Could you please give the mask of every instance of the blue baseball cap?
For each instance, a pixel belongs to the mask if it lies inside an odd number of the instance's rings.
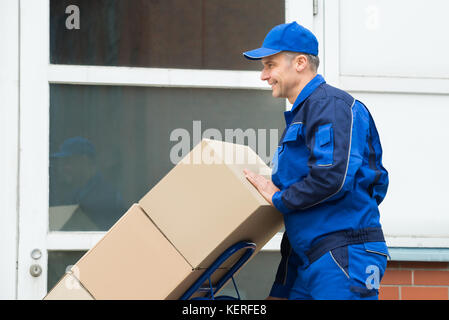
[[[90,158],[94,158],[96,153],[94,145],[87,139],[82,137],[73,137],[65,140],[59,148],[59,152],[51,154],[51,158],[65,158],[77,155],[86,155],[90,157]]]
[[[268,56],[276,54],[282,51],[288,51],[305,53],[313,55],[318,55],[318,41],[311,31],[295,22],[277,25],[269,32],[265,38],[261,48],[256,49],[242,53],[245,57],[251,60],[258,60]]]

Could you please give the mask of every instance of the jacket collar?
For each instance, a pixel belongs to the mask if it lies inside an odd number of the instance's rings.
[[[325,81],[323,77],[319,74],[317,74],[314,78],[307,83],[307,84],[301,91],[294,103],[291,110],[292,112],[306,99],[310,96],[315,89],[323,83],[325,83]]]
[[[308,82],[306,86],[302,89],[295,101],[290,111],[288,111],[284,112],[284,116],[288,127],[293,117],[293,113],[297,111],[299,105],[309,97],[315,90],[320,85],[325,82],[324,78],[319,74],[317,74],[313,79]]]

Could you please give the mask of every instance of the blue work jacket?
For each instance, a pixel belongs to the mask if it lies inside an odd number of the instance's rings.
[[[380,227],[378,206],[385,197],[388,186],[388,174],[382,164],[382,148],[374,121],[365,105],[346,92],[326,84],[324,78],[318,74],[301,91],[290,111],[284,113],[286,125],[272,162],[272,181],[281,190],[274,194],[272,200],[275,207],[283,214],[287,236],[295,252],[300,256],[304,256],[311,246],[332,232],[351,229],[353,230],[374,227]]]

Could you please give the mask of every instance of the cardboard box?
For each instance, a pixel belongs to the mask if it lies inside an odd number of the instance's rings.
[[[82,257],[71,269],[71,273],[65,275],[44,299],[51,300],[122,299],[178,299],[200,276],[205,269],[194,270],[156,227],[139,205],[134,204],[97,244]],[[213,283],[225,273],[227,269],[219,269],[212,279]]]
[[[242,240],[256,242],[258,252],[283,226],[283,215],[270,205],[244,177],[243,169],[247,168],[255,172],[269,175],[269,169],[257,155],[248,147],[204,139],[149,192],[136,204],[131,207],[95,246],[80,259],[72,269],[72,273],[93,299],[178,299],[226,248]],[[239,257],[234,255],[214,275],[211,281],[216,282]],[[53,293],[53,289],[45,299],[58,296]],[[80,294],[75,297],[86,297]]]
[[[158,227],[194,269],[207,267],[226,249],[237,242],[247,240],[257,244],[256,253],[283,227],[283,218],[281,213],[267,202],[244,176],[243,169],[247,168],[255,172],[269,177],[271,171],[252,149],[246,146],[219,141],[203,139],[191,152],[139,201],[140,205]],[[223,267],[229,267],[236,259],[231,259]]]
[[[156,227],[141,208],[135,203],[93,248],[86,253],[71,269],[72,275],[76,277],[87,291],[96,299],[170,299],[172,292],[182,290],[185,283],[186,287],[198,277],[201,272],[193,269]],[[77,296],[83,298],[82,294]]]

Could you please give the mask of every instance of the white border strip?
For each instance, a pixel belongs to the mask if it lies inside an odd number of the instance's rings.
[[[423,237],[401,236],[397,236],[385,235],[387,246],[391,249],[395,250],[398,248],[414,250],[420,250],[427,249],[431,248],[437,250],[447,250],[449,256],[449,238],[445,237]],[[279,251],[282,238],[283,232],[278,232],[262,249],[262,251]]]
[[[356,76],[340,75],[340,87],[344,90],[354,92],[368,92],[391,93],[431,94],[449,94],[449,79],[423,78],[393,77]]]
[[[47,238],[47,250],[60,251],[73,250],[88,250],[92,248],[97,242],[103,238],[106,232],[49,232]]]
[[[237,71],[215,70],[181,69],[137,68],[121,67],[97,66],[59,65],[49,65],[48,72],[48,78],[50,83],[82,84],[97,85],[149,86],[166,87],[191,87],[214,88],[253,89],[257,89],[270,90],[271,88],[267,83],[260,80],[260,71]]]
[[[386,236],[386,240],[392,261],[449,261],[449,238],[409,238],[405,237],[401,238],[397,237]],[[95,246],[95,244],[103,238],[106,232],[49,232],[47,239],[47,249],[54,251],[69,251],[88,250]],[[279,252],[282,238],[284,232],[279,232],[260,250],[264,252]]]
[[[20,120],[19,207],[19,229],[18,272],[17,299],[38,299],[46,294],[47,275],[47,252],[45,246],[48,223],[48,193],[49,177],[48,172],[49,156],[49,85],[46,77],[49,58],[49,0],[20,0]],[[29,272],[30,266],[38,263],[42,268],[42,274],[38,277],[32,277]],[[42,253],[41,259],[35,261],[30,254],[34,249],[39,249]]]
[[[396,247],[419,248],[449,248],[449,238],[445,237],[425,237],[403,236],[394,236],[386,234],[385,235],[386,242],[389,247]]]
[[[46,246],[48,250],[58,251],[71,250],[69,251],[82,250],[88,250],[92,248],[97,242],[103,238],[106,232],[83,232],[52,232],[48,233]],[[279,251],[283,233],[279,232],[260,250],[264,251]]]
[[[0,218],[0,253],[1,257],[0,270],[0,300],[16,299],[16,283],[17,279],[16,264],[17,259],[18,231],[17,225],[18,221],[18,165],[19,159],[18,155],[19,109],[19,1],[0,1],[0,38],[0,43],[5,50],[0,50],[0,148],[2,155],[0,159],[0,201],[1,205]]]

